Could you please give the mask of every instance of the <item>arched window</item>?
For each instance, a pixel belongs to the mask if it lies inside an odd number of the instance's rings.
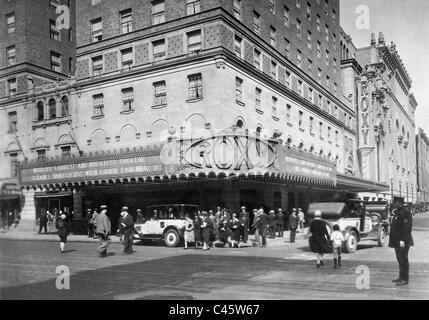
[[[67,117],[69,114],[69,109],[68,98],[67,96],[63,96],[61,100],[61,113],[62,117]]]
[[[400,120],[396,119],[396,128],[398,132],[400,127],[399,125],[399,121]]]
[[[303,150],[304,146],[304,142],[300,142],[300,143],[298,147],[300,150]]]
[[[236,124],[237,127],[239,128],[243,128],[244,124],[242,120],[240,119],[239,119]]]
[[[259,125],[256,130],[256,135],[259,136],[260,136],[262,129]]]
[[[42,101],[39,101],[36,106],[36,120],[38,121],[42,121],[44,118],[44,105]]]
[[[49,106],[49,119],[55,119],[56,117],[56,103],[55,99],[51,98],[53,99],[50,99],[48,104]]]
[[[314,151],[314,146],[311,146],[309,150],[309,152],[313,153]]]

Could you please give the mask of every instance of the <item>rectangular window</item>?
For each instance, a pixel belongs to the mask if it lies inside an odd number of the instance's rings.
[[[269,8],[271,13],[274,14],[275,14],[275,0],[269,0]]]
[[[313,105],[314,103],[314,92],[313,88],[309,87],[309,100]]]
[[[298,126],[299,124],[299,129],[303,129],[303,112],[301,111],[299,111],[299,121]]]
[[[335,134],[335,144],[338,145],[338,139],[339,133],[336,129]]]
[[[308,59],[308,73],[310,73],[311,75],[313,67],[313,63],[311,59]]]
[[[271,73],[272,79],[273,77],[276,81],[277,79],[277,63],[273,61],[271,61]]]
[[[321,22],[321,18],[319,14],[317,14],[316,23],[317,27],[317,31],[319,31],[320,33],[321,29],[320,26]]]
[[[54,20],[50,20],[50,38],[57,41],[61,41],[60,37],[60,33],[56,26],[56,21]]]
[[[332,19],[334,24],[336,24],[336,12],[334,8],[332,11]]]
[[[236,101],[243,102],[243,80],[241,78],[237,77],[236,78]]]
[[[297,36],[300,40],[302,37],[302,24],[300,20],[298,18],[297,21]]]
[[[328,99],[327,104],[327,110],[326,108],[327,113],[331,114],[332,110],[331,109],[331,103]]]
[[[310,3],[308,1],[307,3],[307,18],[310,22],[311,20],[311,14],[312,8]]]
[[[312,34],[309,30],[308,32],[307,41],[307,47],[310,49],[312,49]]]
[[[120,28],[121,34],[125,34],[129,33],[133,31],[133,22],[132,9],[130,8],[131,9],[124,10],[120,12]]]
[[[98,94],[93,96],[93,104],[94,116],[103,116],[104,114],[104,98],[103,94]]]
[[[15,15],[14,13],[11,13],[6,15],[6,25],[7,33],[10,34],[15,32],[16,28],[16,24]]]
[[[274,97],[273,95],[272,100],[272,115],[273,117],[277,117],[277,105],[278,101],[277,97]]]
[[[329,14],[328,9],[328,0],[325,0],[325,15],[328,15]]]
[[[255,33],[260,34],[260,15],[255,11],[253,11],[253,29]]]
[[[338,118],[338,108],[336,105],[334,108],[334,114],[335,118],[339,119]]]
[[[16,62],[16,51],[15,46],[11,46],[6,49],[7,61],[7,65],[10,66],[15,64]]]
[[[167,102],[166,81],[160,81],[158,82],[153,83],[154,93],[154,105],[157,106],[161,105],[165,105],[168,103]]]
[[[260,70],[261,64],[261,52],[256,49],[254,49],[254,66],[259,70]]]
[[[337,38],[336,34],[334,32],[333,34],[333,40],[332,40],[334,48],[336,48]]]
[[[71,146],[62,146],[61,149],[61,156],[64,158],[70,158],[71,156]]]
[[[92,42],[95,43],[101,41],[102,41],[103,37],[102,32],[102,18],[97,18],[99,19],[92,20],[91,23],[91,34]]]
[[[160,39],[162,40],[159,40],[152,42],[153,54],[153,60],[156,61],[157,61],[165,59],[166,53],[165,39]]]
[[[319,122],[319,136],[322,140],[323,138],[323,123],[321,122]]]
[[[126,48],[128,49],[121,50],[121,62],[122,70],[131,70],[131,69],[133,65],[133,49],[131,48]]]
[[[332,127],[328,126],[328,134],[327,132],[328,141],[331,141],[331,128]]]
[[[330,53],[327,49],[326,54],[326,61],[325,62],[326,66],[329,66],[330,58]]]
[[[46,149],[38,149],[40,150],[36,150],[37,154],[37,160],[40,161],[44,161],[46,158]]]
[[[304,92],[303,87],[303,82],[300,80],[298,80],[298,91],[299,95],[303,96]]]
[[[337,83],[334,83],[333,89],[335,94],[337,94],[338,87]]]
[[[242,40],[239,36],[235,35],[234,40],[234,50],[237,57],[242,58]]]
[[[69,66],[68,64],[69,73],[72,73],[74,68],[73,69],[74,61],[73,63],[73,58],[69,58]]]
[[[285,82],[287,87],[290,88],[291,84],[291,74],[290,72],[286,70],[285,75]]]
[[[187,38],[188,52],[193,52],[201,50],[201,30],[198,30],[194,31],[187,33]]]
[[[289,8],[285,6],[284,9],[284,25],[288,27],[290,26],[290,12]]]
[[[241,0],[234,0],[234,17],[239,20],[241,20]]]
[[[335,58],[333,58],[333,61],[334,73],[338,72],[337,71],[337,59]]]
[[[287,58],[289,58],[290,57],[291,45],[289,40],[285,38],[285,53]]]
[[[310,116],[309,121],[310,121],[310,125],[309,130],[310,130],[310,134],[314,134],[314,118]]]
[[[255,106],[257,110],[261,110],[261,96],[262,90],[259,88],[255,88]]]
[[[301,8],[301,0],[296,0],[296,4],[297,8]]]
[[[131,87],[129,88],[122,89],[122,93],[123,109],[125,111],[129,111],[134,110],[134,95],[133,88]]]
[[[275,28],[271,26],[270,29],[270,42],[273,47],[277,46],[276,45],[276,30]]]
[[[165,21],[165,1],[163,0],[156,0],[152,2],[152,21],[153,25],[155,25],[166,22]]]
[[[12,176],[14,178],[18,176],[18,169],[17,165],[18,161],[18,154],[16,153],[10,153],[11,169],[11,178]]]
[[[319,95],[318,104],[320,109],[321,108],[322,110],[323,106],[323,96],[321,95]]]
[[[329,26],[327,25],[325,25],[325,33],[326,41],[329,42]]]
[[[51,70],[58,72],[61,72],[61,56],[59,53],[53,52],[51,50]]]
[[[101,0],[91,0],[91,5],[93,6],[101,3]]]
[[[187,15],[190,15],[195,14],[200,12],[200,0],[186,0],[186,9]]]
[[[299,50],[297,50],[297,63],[298,67],[302,68],[302,52]]]
[[[330,77],[328,76],[326,76],[326,85],[328,89],[331,89],[331,84]]]
[[[17,129],[17,112],[15,111],[13,111],[8,113],[9,127],[9,131],[16,131]]]
[[[317,73],[318,82],[320,83],[322,79],[322,71],[319,67],[318,69],[318,75]]]
[[[188,94],[189,99],[201,99],[203,98],[202,85],[202,77],[201,72],[197,74],[189,75],[188,78],[189,83]]]
[[[286,117],[287,123],[292,123],[290,122],[291,120],[291,109],[292,109],[291,105],[287,104],[286,109]]]
[[[94,76],[98,76],[102,75],[103,71],[103,56],[92,57],[92,75]]]

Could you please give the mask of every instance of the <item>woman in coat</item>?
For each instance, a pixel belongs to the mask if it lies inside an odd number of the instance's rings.
[[[229,246],[228,242],[229,230],[228,226],[228,222],[225,215],[223,214],[222,214],[219,221],[219,227],[218,225],[219,235],[219,239],[224,245],[224,247],[228,247]]]
[[[237,247],[239,247],[240,233],[240,222],[238,218],[236,213],[233,213],[232,215],[232,219],[230,224],[231,238],[231,247],[234,248],[237,243]]]
[[[202,224],[201,226],[202,230],[203,244],[203,250],[209,250],[210,235],[211,235],[213,228],[213,224],[207,213],[207,212],[204,211],[203,214]]]
[[[200,242],[202,242],[201,223],[202,223],[200,215],[200,213],[199,212],[195,214],[195,217],[193,221],[193,228],[194,234],[195,248],[198,249],[198,246]]]
[[[329,243],[330,236],[329,231],[328,233],[326,222],[321,219],[321,211],[317,210],[315,213],[315,217],[311,224],[310,229],[311,236],[310,237],[310,246],[312,251],[316,254],[317,264],[318,268],[324,265],[323,260],[324,253],[331,253],[330,241]]]
[[[62,214],[58,219],[56,223],[56,226],[58,230],[58,234],[60,239],[60,252],[63,253],[64,253],[65,245],[67,241],[68,231],[68,227],[67,216],[64,214]]]

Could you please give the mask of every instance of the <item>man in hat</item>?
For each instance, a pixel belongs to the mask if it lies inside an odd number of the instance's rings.
[[[153,212],[153,214],[151,218],[152,221],[158,220],[158,211],[155,209]]]
[[[305,216],[303,211],[300,207],[298,210],[297,218],[299,230],[299,232],[303,232],[304,226],[304,216]]]
[[[94,233],[94,227],[92,223],[93,214],[91,209],[87,209],[86,222],[87,231],[88,237],[89,238],[93,237]]]
[[[283,237],[284,225],[284,217],[283,210],[280,208],[279,207],[277,214],[277,223],[278,235],[279,237]]]
[[[297,227],[298,223],[296,213],[297,215],[297,210],[294,208],[289,218],[290,237],[290,242],[293,243],[295,242],[296,232]]]
[[[128,212],[128,207],[124,206],[122,209],[121,216],[119,221],[119,225],[120,229],[123,233],[124,237],[123,238],[124,249],[123,254],[131,254],[133,253],[132,246],[133,239],[134,221],[132,217]]]
[[[269,233],[270,240],[275,238],[275,231],[277,222],[276,221],[276,217],[275,212],[274,210],[270,210],[268,217]]]
[[[101,207],[100,205],[101,212],[97,215],[96,220],[96,228],[97,236],[98,234],[100,240],[100,244],[98,248],[99,254],[100,252],[100,257],[106,257],[107,255],[107,249],[111,242],[111,241],[109,237],[111,230],[111,225],[109,217],[106,215],[107,211],[107,207],[106,205],[102,205]]]
[[[93,229],[92,230],[93,238],[97,238],[97,230],[96,232],[97,226],[97,218],[99,214],[97,211],[97,209],[94,209],[94,211],[92,215],[91,224]]]
[[[145,221],[142,210],[141,209],[137,209],[136,212],[137,213],[136,220],[138,222],[144,223]]]
[[[245,206],[242,206],[239,218],[240,222],[240,240],[245,243],[247,243],[248,239],[249,227],[249,214]]]

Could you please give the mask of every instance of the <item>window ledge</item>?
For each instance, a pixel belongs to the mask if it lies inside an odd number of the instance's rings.
[[[245,103],[239,100],[236,100],[236,103],[241,106],[245,106]]]
[[[305,132],[305,129],[301,128],[298,130],[301,132]]]
[[[199,102],[203,100],[203,98],[190,98],[192,99],[188,99],[184,102],[190,103],[194,103]]]
[[[124,110],[119,113],[121,114],[129,114],[134,113],[135,109],[131,109],[129,110]]]
[[[154,109],[161,109],[166,107],[167,106],[166,102],[165,104],[160,104],[152,105],[151,108]]]
[[[275,116],[272,116],[272,119],[275,121],[279,121],[279,118]]]
[[[257,113],[262,114],[264,114],[264,112],[260,109],[257,108],[255,109]]]
[[[289,122],[287,122],[287,124],[289,127],[293,127],[293,124]]]
[[[71,120],[69,116],[64,117],[52,119],[36,120],[33,120],[32,130],[33,128],[33,130],[37,128],[45,128],[49,126],[60,126],[60,125],[68,123],[69,125],[71,122]]]
[[[100,119],[105,117],[105,115],[98,115],[96,116],[92,116],[91,119],[95,120]]]

